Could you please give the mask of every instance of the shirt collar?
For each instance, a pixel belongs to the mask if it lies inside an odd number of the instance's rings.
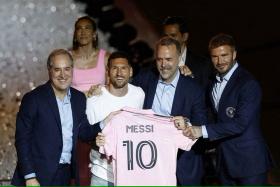
[[[71,93],[70,88],[68,88],[67,93],[67,97],[70,101],[71,97]]]
[[[178,69],[176,72],[176,76],[174,78],[171,83],[167,83],[163,81],[161,77],[160,76],[159,83],[167,85],[171,85],[172,87],[176,88],[179,78],[180,74]]]
[[[226,73],[227,74],[223,76],[221,80],[221,78],[217,73],[216,78],[218,82],[222,82],[223,80],[228,81],[231,77],[233,73],[237,68],[239,66],[237,62],[237,61],[233,63],[235,63],[231,69]]]
[[[71,98],[71,93],[70,88],[68,88],[67,93],[62,100],[60,100],[57,96],[57,100],[63,101],[61,102],[65,103],[69,103]]]
[[[181,53],[180,57],[180,61],[181,61],[185,63],[187,50],[187,47],[185,47],[183,51]]]

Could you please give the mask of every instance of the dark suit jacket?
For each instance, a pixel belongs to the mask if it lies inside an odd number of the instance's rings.
[[[187,65],[192,72],[194,76],[194,80],[195,80],[205,89],[206,89],[209,82],[214,73],[214,69],[212,64],[210,60],[202,56],[197,55],[190,50],[188,48],[186,56],[185,65]]]
[[[172,107],[171,116],[183,116],[188,117],[193,124],[205,124],[207,119],[206,114],[206,109],[204,101],[204,94],[201,88],[193,79],[189,77],[185,77],[180,75],[180,77],[176,89]],[[193,184],[199,185],[203,172],[202,164],[201,155],[193,151],[182,151],[178,157],[177,166],[177,176],[178,180],[181,185],[188,185]],[[144,90],[145,94],[144,109],[151,109],[156,91],[157,84],[159,79],[159,74],[156,69],[152,69],[152,70],[139,73],[139,75],[133,80],[133,84],[140,86]]]
[[[62,130],[59,113],[57,102],[52,88],[50,82],[47,83],[38,87],[24,96],[17,116],[16,127],[15,144],[17,152],[18,160],[17,166],[12,181],[12,185],[25,185],[24,176],[31,173],[36,173],[36,177],[41,185],[50,185],[53,178],[58,167],[63,145],[62,138]],[[71,103],[73,119],[73,147],[71,165],[74,176],[77,177],[76,169],[76,144],[78,136],[79,136],[85,140],[92,139],[95,134],[102,130],[97,126],[94,127],[89,125],[85,112],[86,104],[86,99],[83,93],[71,88]]]
[[[214,81],[209,90],[209,98],[211,98],[212,108],[217,122],[206,126],[210,141],[219,139],[220,142],[217,150],[218,152],[218,161],[217,166],[218,172],[225,172],[221,169],[227,168],[227,171],[231,177],[245,177],[263,173],[267,171],[271,163],[270,155],[262,135],[260,127],[260,117],[261,99],[262,95],[260,86],[256,80],[244,69],[240,66],[235,70],[225,88],[220,99],[218,112],[214,109],[214,104],[211,93],[212,88],[215,82]]]

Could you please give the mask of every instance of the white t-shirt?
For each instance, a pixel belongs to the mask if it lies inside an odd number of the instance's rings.
[[[102,132],[104,133],[106,140],[104,147],[100,147],[100,152],[104,153],[108,156],[112,156],[115,163],[114,166],[115,185],[120,186],[156,186],[176,186],[176,170],[177,152],[179,148],[185,150],[190,150],[193,144],[196,142],[184,136],[181,130],[179,130],[174,126],[174,122],[169,118],[155,116],[152,110],[139,110],[128,108],[124,108],[122,112],[113,117],[111,121],[106,125]]]
[[[139,87],[133,86],[135,85],[128,84],[128,92],[125,96],[119,97],[113,95],[103,86],[101,89],[102,93],[98,96],[94,96],[87,99],[87,103],[86,112],[89,123],[93,125],[94,124],[104,120],[111,112],[120,110],[121,108],[126,107],[130,107],[135,108],[142,109],[144,101],[145,95],[144,91]]]
[[[121,109],[124,107],[131,107],[135,108],[142,109],[144,101],[145,95],[143,90],[139,87],[133,86],[135,85],[128,84],[128,92],[125,96],[119,97],[113,95],[103,86],[101,89],[102,92],[101,95],[92,97],[87,99],[86,113],[90,124],[93,125],[99,122],[104,120],[110,113]],[[112,164],[103,156],[96,150],[92,149],[90,155],[91,165],[90,163],[91,171],[94,175],[107,181],[114,182],[113,177]]]

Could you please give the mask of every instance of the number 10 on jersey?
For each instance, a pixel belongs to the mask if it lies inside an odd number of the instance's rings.
[[[133,170],[134,166],[134,161],[136,158],[136,162],[138,166],[142,169],[150,169],[154,167],[157,161],[157,150],[156,146],[154,142],[150,140],[146,141],[142,141],[137,144],[135,152],[136,156],[135,158],[134,155],[134,146],[132,141],[130,140],[125,140],[127,141],[123,141],[123,146],[127,148],[127,164],[128,170]],[[147,146],[150,148],[151,154],[150,162],[148,163],[144,163],[142,157],[142,151],[145,146]]]

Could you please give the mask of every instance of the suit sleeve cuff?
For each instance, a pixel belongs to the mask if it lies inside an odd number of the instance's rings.
[[[102,131],[105,126],[104,121],[101,121],[100,120],[99,125],[101,129]]]
[[[205,125],[202,125],[202,134],[203,138],[208,138],[208,135],[207,130]]]
[[[36,178],[36,174],[35,173],[31,173],[24,176],[25,181],[26,180],[34,178]]]

